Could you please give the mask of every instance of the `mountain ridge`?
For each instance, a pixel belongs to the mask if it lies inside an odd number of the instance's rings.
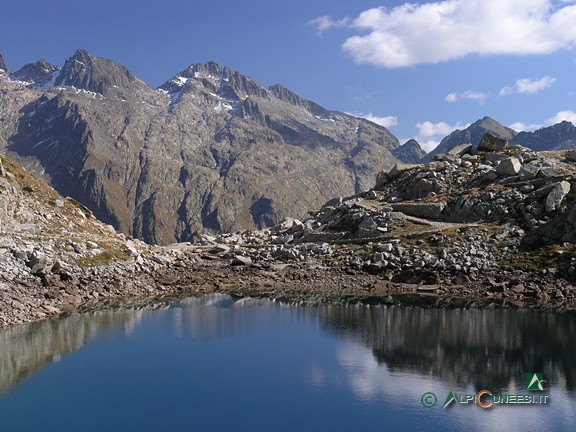
[[[126,233],[154,243],[168,243],[191,239],[202,231],[223,231],[272,225],[288,215],[301,215],[333,196],[350,194],[371,187],[378,171],[393,166],[398,160],[389,152],[401,144],[385,127],[342,113],[328,110],[277,85],[266,88],[228,67],[211,62],[189,66],[157,89],[152,89],[123,66],[78,49],[59,71],[52,88],[37,89],[34,84],[2,82],[5,89],[0,106],[10,107],[10,120],[0,126],[0,140],[11,155],[42,176],[62,194],[71,196],[91,208],[99,218]]]

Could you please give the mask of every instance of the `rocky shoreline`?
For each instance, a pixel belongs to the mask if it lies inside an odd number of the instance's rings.
[[[559,312],[576,311],[576,288],[566,281],[551,275],[537,275],[520,271],[479,274],[443,274],[441,283],[392,282],[381,275],[343,266],[329,266],[318,262],[292,263],[273,262],[264,264],[243,262],[218,256],[217,248],[186,247],[167,251],[163,256],[164,262],[151,261],[146,263],[124,262],[105,267],[80,269],[63,279],[33,276],[26,280],[1,284],[0,311],[0,328],[69,313],[76,310],[89,310],[167,297],[176,299],[215,292],[226,293],[239,297],[263,297],[295,304],[354,303],[428,307],[463,308],[526,308]]]
[[[471,145],[462,146],[426,165],[399,166],[379,175],[374,189],[347,198],[333,198],[303,221],[287,218],[274,227],[262,230],[200,236],[195,242],[156,247],[115,232],[113,228],[96,220],[90,211],[72,199],[64,198],[6,157],[0,167],[0,328],[75,311],[162,297],[182,297],[218,292],[240,296],[264,297],[298,304],[357,303],[462,308],[529,308],[559,311],[576,311],[576,185],[574,152],[551,152],[542,154],[489,137],[473,155]]]

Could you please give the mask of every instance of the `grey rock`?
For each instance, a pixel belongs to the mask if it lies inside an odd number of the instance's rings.
[[[473,145],[470,143],[466,143],[457,146],[451,149],[447,152],[447,154],[455,156],[462,157],[471,153]]]
[[[530,180],[536,178],[540,170],[540,167],[533,163],[529,163],[529,164],[524,165],[520,171],[519,172],[519,176],[521,180]]]
[[[508,140],[503,138],[497,137],[490,133],[486,133],[482,138],[478,146],[478,151],[491,152],[498,152],[504,150],[508,145]]]
[[[378,227],[378,224],[371,218],[366,218],[359,224],[359,228],[370,229],[374,229]]]
[[[556,168],[548,166],[543,166],[544,167],[541,167],[539,173],[540,171],[541,176],[544,177],[548,178],[550,177],[554,177],[558,175],[558,172]]]
[[[27,264],[32,274],[36,274],[41,273],[48,269],[49,265],[48,260],[46,256],[42,254],[34,253]]]
[[[522,165],[519,160],[515,157],[511,157],[501,161],[496,168],[496,173],[501,176],[510,176],[515,175],[519,173],[522,167]]]
[[[534,189],[534,185],[530,184],[525,184],[527,185],[523,185],[519,188],[520,192],[524,193],[525,194],[532,192]]]
[[[560,206],[564,198],[570,191],[571,187],[570,183],[566,181],[562,181],[554,186],[552,190],[546,198],[545,206],[546,212],[551,212],[557,210]]]
[[[254,263],[253,262],[251,258],[239,255],[238,255],[233,258],[233,259],[231,263],[232,266],[250,266]]]
[[[437,202],[429,202],[397,203],[391,204],[395,212],[401,212],[406,215],[425,218],[436,219],[440,217],[442,212],[446,206],[446,202],[441,201]]]

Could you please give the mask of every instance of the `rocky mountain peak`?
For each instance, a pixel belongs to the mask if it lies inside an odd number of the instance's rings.
[[[425,156],[426,152],[422,149],[419,143],[415,139],[411,139],[399,147],[390,151],[394,156],[402,162],[411,164],[419,162],[421,158]]]
[[[458,129],[454,131],[442,140],[438,146],[431,152],[426,155],[421,161],[425,163],[432,161],[434,155],[448,152],[455,147],[464,144],[472,144],[473,148],[476,148],[486,133],[489,133],[498,138],[510,140],[518,133],[510,128],[504,126],[492,118],[485,116],[462,130]]]
[[[4,61],[3,55],[0,52],[0,75],[4,74],[7,75],[9,74],[9,70]]]
[[[571,122],[563,121],[562,122],[548,127],[542,128],[533,132],[520,132],[511,140],[510,144],[520,144],[531,148],[538,151],[572,149],[576,148],[576,128]]]
[[[217,96],[227,100],[235,102],[243,100],[250,96],[263,97],[267,97],[267,91],[259,84],[247,76],[243,75],[229,67],[221,65],[213,61],[204,63],[191,65],[158,88],[172,95],[173,102],[179,100],[181,94],[191,89],[191,85],[200,87]]]
[[[34,87],[41,87],[50,84],[57,76],[60,69],[59,67],[51,64],[45,60],[42,59],[34,63],[29,63],[25,65],[20,69],[12,74],[11,77],[17,80],[29,83]]]
[[[71,86],[105,95],[114,87],[124,88],[135,82],[136,78],[127,68],[110,60],[98,57],[92,57],[88,51],[79,49],[65,64],[55,81],[55,86]]]

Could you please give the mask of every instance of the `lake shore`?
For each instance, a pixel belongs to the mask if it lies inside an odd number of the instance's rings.
[[[240,297],[263,297],[296,304],[356,303],[448,308],[527,308],[563,312],[576,310],[576,288],[565,280],[554,275],[541,275],[528,272],[440,272],[433,281],[424,277],[419,280],[416,272],[404,282],[397,282],[397,275],[389,273],[373,273],[341,264],[316,261],[289,263],[278,261],[254,263],[248,260],[231,259],[191,247],[163,259],[149,260],[143,263],[123,261],[106,266],[79,269],[65,276],[50,274],[30,275],[22,280],[0,281],[0,328],[44,319],[78,310],[93,309],[162,297],[180,298],[218,292]]]

